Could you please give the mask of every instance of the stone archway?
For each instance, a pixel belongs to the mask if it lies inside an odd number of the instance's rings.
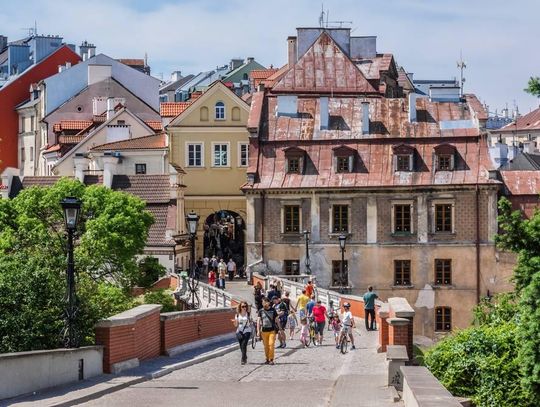
[[[231,256],[239,269],[245,265],[245,223],[243,217],[236,212],[229,210],[219,210],[209,215],[206,219],[203,226],[204,230],[203,241],[204,255],[210,258],[214,255],[219,258],[223,258],[226,262]]]

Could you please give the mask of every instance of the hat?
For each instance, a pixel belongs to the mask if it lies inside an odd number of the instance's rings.
[[[347,302],[346,301],[343,305],[344,308],[350,308],[350,304]]]

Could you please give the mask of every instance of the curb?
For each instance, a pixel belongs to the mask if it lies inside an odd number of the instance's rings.
[[[214,358],[222,356],[237,349],[238,345],[237,343],[232,343],[234,344],[227,345],[214,351],[206,353],[192,359],[174,364],[162,369],[137,377],[133,379],[87,395],[67,401],[62,402],[50,405],[56,407],[67,407],[84,403],[118,391],[136,384],[159,378],[178,370],[189,367],[196,364],[201,363]]]

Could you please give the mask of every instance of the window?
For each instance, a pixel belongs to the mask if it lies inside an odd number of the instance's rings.
[[[284,274],[287,275],[299,275],[299,266],[300,264],[299,260],[284,260],[283,269]]]
[[[213,144],[213,166],[218,167],[225,167],[229,165],[228,152],[228,147],[229,145],[225,143],[220,143],[216,144]]]
[[[411,220],[411,216],[412,208],[411,204],[394,204],[393,208],[394,212],[394,224],[393,233],[412,233]]]
[[[346,259],[343,264],[344,268],[343,269],[343,277],[341,271],[341,260],[332,260],[332,286],[337,287],[348,287],[348,262]]]
[[[224,120],[225,118],[225,106],[223,102],[217,102],[215,105],[215,119],[218,120]]]
[[[442,171],[451,171],[453,168],[453,158],[451,155],[447,154],[442,154],[438,155],[438,165],[437,170]]]
[[[23,146],[21,149],[21,161],[24,162],[25,160],[25,149]]]
[[[337,172],[340,173],[346,173],[350,172],[349,169],[349,157],[337,157]]]
[[[117,125],[126,125],[126,124],[125,120],[117,120]]]
[[[283,229],[285,233],[300,233],[300,206],[294,205],[285,205],[284,208],[284,227]]]
[[[240,121],[240,108],[236,107],[233,107],[232,110],[232,120],[235,121]]]
[[[446,332],[451,331],[451,307],[436,307],[435,314],[435,331]]]
[[[335,233],[348,232],[349,228],[348,227],[348,219],[349,205],[332,205],[332,232]]]
[[[239,143],[239,159],[238,166],[243,167],[247,167],[248,163],[249,143]]]
[[[353,171],[355,155],[357,155],[357,151],[345,145],[342,145],[337,147],[333,148],[334,160],[335,169],[336,173],[350,173]]]
[[[187,145],[187,166],[192,167],[203,167],[203,147],[202,143],[191,143]]]
[[[287,172],[290,173],[294,173],[299,174],[300,172],[300,158],[296,157],[292,157],[288,159],[288,165]]]
[[[409,171],[411,170],[410,165],[410,155],[397,155],[396,158],[396,171]]]
[[[454,165],[456,153],[456,148],[452,145],[447,143],[443,143],[434,147],[435,155],[435,169],[438,171],[451,171],[454,169]]]
[[[35,125],[34,120],[34,116],[31,116],[30,119],[30,123],[31,131],[33,132],[35,130],[34,125]]]
[[[394,260],[394,286],[411,286],[411,267],[410,260]]]
[[[135,174],[146,174],[146,164],[135,164]]]
[[[208,107],[204,106],[200,108],[200,121],[208,121],[209,116],[208,111]]]
[[[32,162],[34,161],[34,147],[31,146],[30,149],[30,158],[29,156],[30,162]]]
[[[452,264],[451,259],[435,259],[435,285],[452,285]]]
[[[446,204],[435,204],[435,232],[453,232],[452,223],[452,204],[444,203]]]

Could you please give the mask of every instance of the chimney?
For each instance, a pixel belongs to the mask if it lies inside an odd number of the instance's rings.
[[[362,103],[362,134],[367,135],[365,134],[369,134],[370,130],[370,125],[369,106],[369,102],[365,101],[363,102]]]
[[[109,121],[114,114],[115,113],[114,98],[110,97],[107,100],[107,112],[106,117]]]
[[[85,61],[88,59],[88,55],[87,53],[83,53],[82,56],[82,60]]]
[[[247,62],[245,63],[250,63],[254,61],[254,57],[247,57]]]
[[[88,50],[88,58],[91,58],[95,56],[95,47],[90,47]]]
[[[64,68],[64,66],[62,65],[58,65],[58,73],[59,73],[63,72]]]
[[[85,172],[88,170],[89,163],[89,159],[86,157],[81,153],[76,153],[74,158],[75,174],[75,178],[79,180],[80,182],[84,183]]]
[[[327,97],[320,97],[320,129],[322,130],[326,130],[328,129],[329,121],[329,98]]]
[[[408,118],[410,123],[416,122],[417,118],[416,102],[417,94],[412,92],[408,95],[409,109],[408,114]]]
[[[71,62],[66,62],[65,68],[67,69],[71,68],[72,65]]]
[[[117,171],[117,165],[119,161],[119,158],[114,156],[109,152],[106,152],[103,157],[103,164],[104,168],[103,177],[103,186],[110,188],[112,187],[113,178]]]
[[[288,42],[288,63],[290,69],[297,61],[297,37],[293,36],[289,36],[287,40]]]
[[[173,71],[171,74],[171,82],[175,82],[180,80],[181,79],[182,79],[181,71]]]

